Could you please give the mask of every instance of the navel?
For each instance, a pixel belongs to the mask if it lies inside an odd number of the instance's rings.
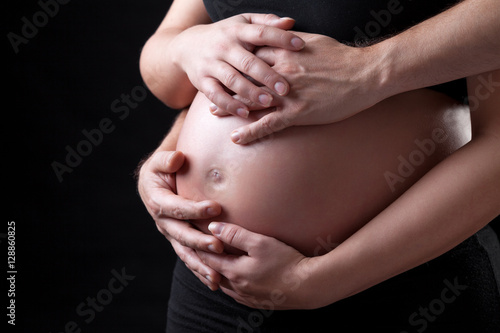
[[[224,182],[224,177],[220,169],[216,168],[213,168],[209,170],[207,174],[207,180],[214,183],[219,184]]]
[[[205,176],[204,192],[207,197],[211,199],[220,198],[227,189],[227,176],[221,169],[217,168],[212,168],[208,170]]]

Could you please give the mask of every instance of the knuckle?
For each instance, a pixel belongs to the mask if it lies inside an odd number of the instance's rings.
[[[215,88],[211,87],[207,87],[202,91],[206,96],[208,100],[217,104],[216,102],[217,94],[218,96],[217,91]]]
[[[238,281],[238,277],[237,274],[230,272],[225,272],[224,274],[226,279],[234,283],[234,282]]]
[[[255,30],[257,39],[261,39],[264,38],[268,29],[268,27],[264,25],[257,25]]]
[[[268,23],[269,24],[273,23],[275,21],[280,18],[277,15],[269,13],[265,14],[264,15],[264,21]]]
[[[248,280],[250,279],[242,279],[240,280],[239,281],[239,286],[242,292],[242,296],[248,297],[248,296],[252,295],[252,283]]]
[[[188,243],[185,236],[186,235],[184,230],[182,229],[175,229],[175,230],[170,232],[170,234],[180,245],[184,246],[188,246]]]
[[[187,220],[185,210],[178,206],[175,206],[169,209],[168,216],[169,217],[179,220]]]
[[[228,271],[224,273],[225,277],[232,282],[238,285],[239,286],[240,284],[244,279],[236,272],[232,270],[228,270]]]
[[[291,63],[285,62],[280,65],[279,70],[283,75],[291,75],[297,73],[297,66],[296,66]]]
[[[249,244],[250,247],[254,249],[260,249],[264,248],[267,244],[267,242],[263,239],[265,238],[260,237],[258,238],[253,238],[251,244]]]
[[[262,79],[262,84],[266,85],[267,86],[272,86],[275,82],[279,80],[280,76],[275,72],[272,70],[267,72],[266,73]]]
[[[197,262],[198,263],[195,253],[193,251],[179,250],[178,253],[177,253],[179,257],[191,271],[196,271],[198,268]]]
[[[224,229],[225,237],[224,237],[227,241],[228,244],[232,244],[239,236],[239,231],[235,228],[226,226]]]
[[[237,80],[237,75],[235,72],[231,71],[227,72],[225,72],[222,76],[222,81],[226,87],[230,88],[234,86]]]
[[[161,207],[156,201],[153,197],[147,197],[144,202],[150,213],[154,219],[160,218],[161,216],[162,211]]]
[[[263,136],[268,135],[274,132],[274,130],[273,126],[274,122],[271,118],[272,117],[265,117],[260,120],[260,126],[255,129],[255,133],[251,133],[257,136]]]
[[[248,74],[254,66],[256,62],[256,58],[253,54],[249,54],[242,57],[241,62],[241,68],[243,72]]]

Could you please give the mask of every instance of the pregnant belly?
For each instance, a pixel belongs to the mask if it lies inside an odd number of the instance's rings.
[[[392,97],[361,113],[344,121],[329,125],[292,127],[246,146],[237,145],[231,142],[230,133],[238,127],[256,119],[259,115],[255,113],[247,120],[232,116],[219,118],[212,115],[208,110],[210,102],[201,93],[197,95],[190,108],[178,141],[177,149],[186,155],[186,163],[177,175],[177,189],[180,196],[197,200],[211,199],[221,203],[224,212],[216,220],[240,225],[252,231],[274,237],[292,246],[306,255],[320,255],[334,248],[389,205],[436,164],[470,140],[470,120],[468,108],[458,105],[448,97],[430,90],[420,90]],[[204,232],[211,221],[192,221]]]

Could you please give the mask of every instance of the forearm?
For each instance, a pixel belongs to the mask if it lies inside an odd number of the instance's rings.
[[[500,67],[500,7],[497,0],[466,0],[434,17],[429,19],[398,35],[373,46],[375,54],[381,65],[378,69],[382,69],[379,78],[386,97],[406,91],[422,88],[489,71]]]
[[[311,286],[323,286],[317,296],[325,305],[357,293],[441,255],[472,235],[486,225],[500,213],[500,160],[499,139],[494,136],[484,136],[475,140],[452,155],[431,171],[394,203],[333,251],[326,255],[312,259]]]
[[[172,42],[178,34],[183,31],[180,29],[171,28],[160,30],[155,33],[146,43],[142,51],[140,61],[140,70],[144,81],[150,90],[157,98],[170,107],[176,109],[180,109],[186,107],[193,99],[196,91],[185,72],[174,63],[172,53],[175,52],[175,47]]]

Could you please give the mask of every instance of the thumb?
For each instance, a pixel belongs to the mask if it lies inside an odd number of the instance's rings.
[[[181,168],[184,163],[185,158],[181,151],[159,151],[154,153],[151,157],[148,162],[150,164],[150,168],[153,170],[169,174],[177,172]]]
[[[234,143],[243,145],[250,143],[254,141],[271,135],[276,132],[278,132],[292,125],[292,122],[284,117],[282,112],[274,111],[264,116],[258,120],[254,122],[244,126],[237,129],[231,133],[231,139]]]

